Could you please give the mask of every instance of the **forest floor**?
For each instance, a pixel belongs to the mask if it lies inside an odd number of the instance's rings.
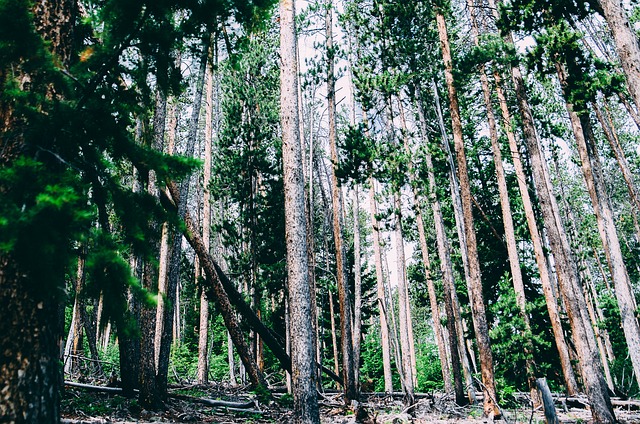
[[[291,420],[291,397],[287,395],[276,395],[274,400],[267,404],[259,403],[256,395],[241,389],[218,385],[172,388],[172,393],[182,398],[172,398],[168,400],[164,411],[158,412],[146,411],[140,407],[135,399],[128,399],[116,394],[96,392],[74,387],[66,387],[62,402],[62,414],[64,424],[130,423],[245,423],[249,424],[276,423],[284,424]],[[477,406],[459,407],[442,395],[436,393],[422,397],[414,407],[411,416],[406,412],[401,400],[378,395],[371,395],[361,404],[368,413],[367,424],[442,424],[446,423],[469,424],[489,423],[488,419],[482,417],[482,408]],[[353,412],[343,407],[340,394],[325,394],[320,401],[322,423],[350,424],[357,422]],[[542,411],[531,411],[530,407],[523,406],[515,409],[505,409],[503,419],[495,422],[531,424],[545,422]],[[589,423],[592,415],[586,408],[557,408],[559,423]],[[616,416],[621,423],[640,423],[640,411],[617,407]],[[229,406],[212,406],[199,403],[201,399],[227,402]],[[236,404],[243,406],[237,409]]]

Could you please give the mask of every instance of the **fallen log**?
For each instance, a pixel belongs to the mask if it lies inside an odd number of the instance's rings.
[[[122,394],[124,391],[124,389],[117,387],[99,386],[87,384],[68,381],[64,381],[65,386],[80,388],[89,391],[108,393],[118,394]],[[134,392],[138,392],[135,389]]]
[[[619,407],[624,408],[628,410],[640,410],[640,401],[636,400],[626,400],[612,399],[612,405],[616,407]]]
[[[237,402],[201,398],[177,393],[168,393],[167,395],[169,398],[193,402],[213,407],[223,407],[232,410],[247,412],[248,408],[254,408],[256,405],[255,401]],[[99,386],[87,384],[68,381],[64,381],[65,386],[78,388],[89,391],[113,394],[122,394],[124,390],[122,388],[118,387]],[[251,409],[257,413],[261,413],[260,411]]]
[[[168,393],[168,397],[175,399],[188,401],[205,405],[213,407],[219,407],[232,408],[240,410],[245,410],[256,406],[255,402],[251,400],[246,402],[237,402],[218,400],[209,399],[205,398],[200,398],[192,396],[182,394],[174,393]]]

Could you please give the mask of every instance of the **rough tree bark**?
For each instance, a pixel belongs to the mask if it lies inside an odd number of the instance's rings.
[[[480,360],[482,380],[485,387],[484,406],[484,415],[496,417],[502,416],[497,404],[493,366],[493,359],[490,344],[482,288],[475,232],[473,220],[471,194],[464,147],[461,119],[458,105],[458,101],[453,74],[453,68],[445,19],[441,11],[436,11],[438,31],[445,69],[445,77],[449,94],[450,109],[457,163],[457,169],[462,199],[464,227],[469,256],[469,277],[468,284],[473,320]]]
[[[565,100],[577,146],[584,178],[596,217],[597,224],[614,285],[616,297],[620,311],[622,325],[629,353],[636,377],[636,381],[640,382],[640,327],[636,318],[636,308],[635,299],[615,226],[614,217],[609,198],[606,189],[602,170],[591,126],[590,117],[588,111],[576,112],[573,104]],[[565,68],[557,62],[556,67],[566,100],[570,89],[566,81],[567,76]],[[606,357],[600,358],[605,361]]]
[[[467,360],[464,339],[462,332],[462,325],[455,287],[449,242],[446,233],[440,201],[437,194],[437,185],[432,156],[427,149],[425,157],[427,171],[429,194],[429,199],[433,215],[436,234],[436,242],[443,284],[445,311],[447,318],[447,328],[449,335],[449,344],[451,355],[451,362],[453,373],[456,398],[456,402],[460,405],[466,404],[464,393],[464,386],[467,386],[467,401],[472,404],[476,404],[475,389],[469,365]],[[417,108],[421,134],[424,139],[428,144],[427,131],[427,124],[422,104],[421,88],[416,87]],[[465,384],[461,381],[464,373]]]
[[[530,155],[533,179],[536,187],[540,203],[540,207],[548,233],[548,238],[555,261],[559,284],[564,300],[578,354],[586,392],[592,406],[592,415],[597,422],[607,423],[615,421],[603,374],[599,364],[600,359],[596,348],[593,330],[583,315],[586,310],[586,303],[581,291],[576,263],[572,256],[567,237],[559,217],[557,202],[551,190],[546,165],[537,136],[523,78],[518,67],[511,65],[510,71],[515,90],[516,97],[522,121],[523,134]],[[495,10],[495,1],[489,0],[489,6]],[[513,44],[511,35],[507,34],[508,43]]]
[[[328,108],[327,113],[329,121],[329,140],[332,165],[330,170],[331,176],[331,185],[333,216],[333,232],[336,255],[336,270],[339,301],[341,333],[341,345],[345,398],[345,402],[349,403],[353,400],[358,400],[358,387],[355,378],[353,355],[352,313],[349,287],[346,279],[341,217],[340,204],[340,188],[337,176],[335,171],[338,165],[336,125],[336,108],[334,66],[333,28],[333,11],[332,0],[328,1],[326,7],[326,22],[327,66],[327,96]]]
[[[294,400],[294,423],[320,423],[317,399],[314,343],[314,334],[312,319],[306,236],[307,232],[305,215],[304,182],[302,172],[302,156],[300,146],[298,99],[298,69],[296,55],[297,38],[295,24],[295,6],[293,0],[280,0],[281,118],[283,145],[284,182],[285,198],[285,233],[287,249],[287,256],[289,305],[291,321],[291,333],[297,336],[291,340],[292,366],[292,385]]]
[[[0,382],[2,393],[0,397],[0,417],[7,421],[34,423],[59,423],[59,400],[62,377],[60,363],[60,346],[63,328],[59,318],[59,309],[63,300],[62,291],[64,287],[64,271],[62,267],[47,281],[33,281],[29,269],[20,269],[13,255],[2,253],[0,257],[0,304],[2,308],[0,323]],[[42,45],[51,52],[63,67],[68,66],[70,62],[75,18],[76,2],[72,0],[30,2],[35,33],[49,43]],[[24,143],[21,125],[14,116],[11,104],[1,104],[0,109],[0,137],[2,144],[0,167],[11,165],[21,153]],[[18,63],[1,63],[0,68],[0,82],[4,87],[7,68],[11,67],[11,74],[25,73]],[[28,76],[35,87],[41,76],[34,72]],[[4,137],[9,130],[15,133],[12,137]],[[0,186],[0,192],[5,193],[8,187]]]
[[[212,66],[207,66],[205,90],[206,95],[205,106],[205,131],[204,138],[205,150],[203,180],[203,203],[202,226],[202,237],[207,253],[210,249],[211,199],[209,187],[209,182],[211,178],[212,144],[213,87],[213,70]],[[200,298],[199,340],[198,347],[198,358],[197,379],[198,383],[203,384],[208,383],[208,342],[209,320],[209,306],[204,291]]]
[[[491,96],[491,91],[485,65],[481,64],[478,68],[483,95],[496,174],[506,243],[513,286],[516,297],[516,302],[519,309],[520,316],[524,324],[524,331],[526,335],[524,350],[526,367],[526,373],[533,402],[536,407],[540,402],[536,388],[536,377],[535,372],[536,368],[533,356],[532,332],[528,314],[526,310],[526,302],[524,286],[516,240],[511,207],[508,192],[506,177],[502,161],[502,155],[496,121]],[[471,19],[472,35],[475,46],[479,46],[479,31],[476,7],[473,0],[466,0]]]
[[[391,365],[391,354],[389,338],[389,329],[388,318],[384,306],[386,303],[382,262],[382,254],[379,231],[379,223],[377,217],[377,209],[375,197],[375,180],[371,176],[369,179],[370,184],[369,195],[370,211],[372,223],[373,242],[377,287],[377,299],[379,311],[379,315],[381,336],[381,342],[383,361],[384,389],[386,393],[392,393],[393,389]]]
[[[578,394],[578,387],[572,366],[568,347],[562,326],[558,309],[558,302],[552,282],[553,277],[549,269],[540,232],[533,207],[525,173],[517,142],[512,128],[511,117],[500,74],[496,70],[494,77],[496,84],[496,89],[503,120],[503,124],[507,137],[521,197],[529,231],[534,249],[535,258],[539,271],[540,279],[554,336],[555,343],[558,351],[564,379],[567,391],[570,395]]]
[[[598,0],[604,16],[611,31],[615,45],[622,67],[627,79],[627,86],[635,102],[637,109],[640,109],[640,43],[632,25],[630,23],[624,7],[624,2],[617,0]]]

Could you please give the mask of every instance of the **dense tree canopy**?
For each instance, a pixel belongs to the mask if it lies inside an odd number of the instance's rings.
[[[415,391],[455,390],[457,403],[475,402],[475,392],[484,392],[484,414],[498,416],[514,391],[530,391],[536,403],[535,379],[546,378],[552,390],[586,393],[596,422],[615,421],[609,395],[639,396],[640,330],[638,315],[640,233],[638,179],[640,128],[639,6],[599,1],[484,0],[395,2],[386,0],[312,1],[275,0],[57,1],[0,0],[0,339],[2,343],[0,415],[17,422],[58,422],[62,379],[75,379],[91,370],[102,379],[110,374],[146,408],[162,409],[170,379],[195,379],[199,357],[207,356],[209,379],[251,383],[264,400],[281,384],[293,390],[297,421],[317,421],[315,388],[344,383],[345,400],[360,418],[359,392],[402,390],[411,405]]]

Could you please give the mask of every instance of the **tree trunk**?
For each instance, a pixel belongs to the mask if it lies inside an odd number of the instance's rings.
[[[469,255],[469,270],[470,278],[467,282],[469,291],[473,320],[480,360],[482,380],[485,387],[484,406],[484,415],[498,418],[501,414],[497,402],[493,370],[493,359],[490,344],[483,297],[479,262],[477,252],[476,238],[473,221],[471,195],[469,179],[467,172],[466,156],[464,148],[461,119],[453,76],[453,68],[445,20],[441,12],[437,11],[436,19],[445,68],[445,76],[449,93],[450,111],[452,119],[453,132],[462,201],[465,234]]]
[[[433,198],[432,205],[434,216],[439,255],[443,272],[444,286],[450,295],[445,299],[450,301],[453,314],[456,332],[458,339],[458,351],[462,366],[470,404],[476,404],[475,387],[472,373],[477,372],[475,361],[475,356],[472,349],[467,349],[468,342],[465,338],[466,326],[461,317],[459,302],[456,290],[448,238],[446,232],[440,203],[436,195],[436,180],[431,155],[426,155],[426,162],[429,170],[428,174],[430,191]],[[437,87],[435,81],[431,81],[435,107],[442,140],[441,145],[446,154],[449,165],[450,189],[454,211],[457,231],[459,239],[465,277],[469,279],[468,255],[462,226],[460,192],[455,173],[455,167],[450,149]],[[426,130],[426,121],[422,112],[422,127]]]
[[[99,355],[97,347],[96,322],[96,311],[97,301],[94,300],[93,304],[94,306],[90,314],[86,309],[82,309],[84,329],[92,361],[91,367],[95,376],[105,376],[100,362],[99,361]]]
[[[333,356],[334,371],[337,375],[340,373],[339,368],[339,359],[340,361],[339,352],[335,319],[335,312],[333,299],[333,295],[330,289],[328,290],[329,304],[330,319],[331,329],[331,336],[333,351]]]
[[[377,216],[377,209],[375,197],[375,182],[372,176],[369,179],[370,183],[369,198],[372,227],[375,267],[376,271],[377,291],[381,337],[381,342],[383,362],[384,386],[385,393],[393,393],[393,388],[391,366],[391,353],[389,339],[389,329],[388,318],[384,306],[386,303],[382,262],[382,254],[380,242],[379,227]]]
[[[212,154],[212,133],[213,103],[213,70],[212,66],[207,66],[205,90],[206,95],[205,108],[205,131],[204,138],[205,150],[203,184],[203,201],[202,236],[205,247],[208,253],[210,249],[211,206],[211,197],[209,187],[209,182],[211,178]],[[204,384],[208,382],[208,371],[209,367],[208,360],[209,306],[205,294],[201,292],[200,301],[200,312],[198,354],[197,380],[199,384]]]
[[[3,386],[3,394],[0,398],[0,415],[10,422],[39,423],[59,423],[59,405],[62,376],[59,364],[60,354],[60,337],[62,330],[56,317],[58,313],[58,302],[52,301],[35,288],[30,286],[23,272],[17,270],[9,257],[0,256],[0,302],[3,306],[2,318],[0,322],[0,342],[3,347],[2,360],[0,364],[0,380]]]
[[[504,128],[507,135],[510,150],[529,231],[534,249],[535,258],[539,271],[540,279],[554,336],[556,347],[558,351],[564,379],[567,391],[570,395],[578,394],[578,387],[572,365],[558,310],[558,302],[552,282],[553,277],[548,266],[541,235],[538,226],[527,184],[527,179],[519,150],[511,124],[511,115],[503,89],[501,75],[496,71],[494,77],[496,84],[496,90],[502,114]]]
[[[156,377],[155,344],[156,312],[157,308],[144,302],[141,306],[140,321],[140,374],[139,378],[140,386],[139,401],[141,406],[148,409],[157,410],[163,406],[160,398],[160,394]],[[166,97],[161,91],[156,94],[156,102],[153,121],[153,133],[152,148],[160,153],[163,149],[165,128],[166,122]],[[142,283],[143,288],[151,293],[157,293],[159,270],[151,260],[144,260]],[[145,176],[147,192],[152,196],[159,197],[159,183],[154,172],[148,172]],[[162,225],[157,222],[150,222],[150,229],[159,231]],[[152,241],[154,251],[160,252],[160,240]]]
[[[556,199],[550,189],[548,174],[535,129],[533,118],[528,103],[523,79],[518,66],[511,66],[510,70],[521,116],[524,136],[530,155],[533,177],[539,197],[540,206],[548,233],[548,238],[554,257],[559,279],[560,289],[563,295],[576,347],[580,361],[586,392],[592,406],[592,415],[597,422],[607,423],[615,421],[599,361],[593,330],[586,322],[582,314],[586,309],[586,304],[581,291],[576,265],[571,253],[568,241],[558,215]],[[495,3],[490,0],[490,7],[495,8]]]
[[[233,341],[230,333],[227,330],[227,353],[229,369],[229,380],[231,385],[233,386],[237,385],[237,382],[235,370],[235,362],[233,346]]]
[[[169,262],[166,297],[173,303],[164,309],[162,321],[163,325],[157,374],[159,391],[162,397],[166,397],[169,365],[169,359],[173,333],[175,301],[180,274],[180,267],[182,248],[182,235],[179,231],[175,231],[172,238],[171,247],[171,257]],[[184,156],[189,158],[193,157],[195,146],[203,92],[209,52],[209,43],[204,43],[196,84],[196,90],[194,96],[194,101],[187,139],[187,145],[185,149]],[[180,184],[180,200],[178,214],[179,218],[184,219],[187,209],[190,179],[188,175]]]
[[[209,303],[204,292],[200,296],[200,303],[199,308],[200,312],[199,323],[198,358],[197,375],[197,380],[198,384],[208,384],[208,372],[209,368],[208,357],[209,353],[208,344],[209,316]],[[198,278],[200,278],[200,273],[198,269]]]
[[[437,186],[431,154],[427,149],[425,157],[427,171],[429,194],[429,200],[432,209],[436,234],[436,242],[443,284],[445,311],[447,318],[447,326],[456,398],[456,402],[460,405],[466,404],[462,379],[461,366],[466,358],[463,337],[459,332],[457,326],[460,321],[459,310],[457,316],[454,312],[455,283],[449,248],[449,243],[446,235],[440,202],[437,196],[436,186]],[[416,88],[417,108],[421,134],[427,143],[427,124],[422,104],[421,90]],[[476,404],[475,390],[468,364],[463,366],[468,392],[468,402]],[[420,227],[423,227],[421,214],[417,214],[417,220],[419,232],[424,234],[424,230],[420,231]],[[420,236],[421,246],[423,243],[423,236]],[[426,238],[423,247],[426,252]]]
[[[629,353],[636,377],[636,381],[640,384],[640,327],[635,315],[636,306],[634,296],[622,253],[609,198],[604,183],[604,177],[591,127],[589,114],[585,111],[579,115],[574,109],[573,105],[567,101],[566,104],[575,138],[587,189],[592,202],[601,239],[615,288],[616,297],[620,311],[622,325]],[[561,64],[555,64],[566,99],[569,88],[566,82],[566,72]]]
[[[609,114],[605,102],[605,109],[608,120],[606,119],[596,101],[592,103],[597,118],[614,155],[626,184],[630,197],[632,208],[632,214],[637,237],[640,241],[640,226],[638,223],[638,215],[640,212],[640,197],[634,181],[634,177],[629,167],[628,161],[621,146],[613,123]]]
[[[634,28],[630,23],[624,7],[624,3],[618,0],[599,0],[602,11],[613,37],[617,53],[627,80],[627,86],[631,95],[635,102],[637,109],[640,109],[640,43]]]
[[[532,332],[528,314],[526,310],[526,302],[524,284],[520,267],[520,260],[518,252],[505,172],[503,167],[501,150],[494,111],[491,98],[491,92],[484,63],[478,67],[486,111],[493,157],[496,173],[507,250],[513,286],[520,315],[523,321],[526,337],[524,349],[526,365],[526,371],[531,397],[535,406],[539,405],[540,401],[536,387],[535,365],[533,354]],[[467,0],[472,26],[472,34],[475,46],[479,46],[479,31],[476,16],[477,12],[473,0]]]
[[[60,391],[62,386],[61,345],[64,321],[64,314],[59,314],[64,305],[65,267],[60,264],[45,265],[51,272],[45,281],[35,281],[32,270],[21,267],[11,253],[12,249],[5,245],[0,254],[0,304],[2,308],[0,320],[0,382],[2,393],[0,397],[0,419],[10,422],[39,423],[56,423],[60,422],[59,411]],[[25,15],[33,18],[34,36],[43,38],[42,48],[53,55],[44,59],[45,53],[38,53],[36,60],[43,59],[51,66],[66,69],[72,57],[76,8],[75,0],[51,1],[46,1],[11,4],[19,10],[25,7]],[[33,159],[24,147],[24,128],[20,128],[13,114],[14,101],[4,101],[0,106],[0,137],[3,141],[0,156],[0,168],[11,167],[22,155],[26,161]],[[8,70],[13,76],[26,75],[21,63],[10,63],[5,59],[0,70],[0,83],[4,86],[9,83],[3,77]],[[36,87],[44,82],[36,69],[28,76],[30,85]],[[0,193],[23,188],[0,185]],[[54,86],[47,86],[48,95],[57,97]],[[34,227],[26,227],[23,232],[30,235]],[[12,137],[5,137],[6,132],[13,132]],[[39,95],[26,92],[20,95]],[[57,246],[63,250],[67,246]]]
[[[410,184],[413,188],[413,198],[422,259],[423,263],[433,323],[434,332],[438,349],[445,391],[448,393],[453,391],[453,387],[450,376],[450,367],[448,362],[445,343],[440,322],[440,315],[434,281],[430,270],[431,266],[422,214],[422,210],[416,184],[415,182],[416,178],[412,163],[410,161],[409,166],[409,172]],[[402,107],[400,109],[403,126],[403,130],[406,132],[407,128]],[[406,137],[404,147],[406,153],[409,154],[409,148]]]
[[[398,306],[401,360],[402,370],[401,376],[404,380],[405,400],[405,405],[413,405],[415,400],[414,393],[414,376],[412,362],[412,352],[411,345],[413,341],[410,337],[411,315],[410,317],[409,300],[406,273],[406,268],[403,237],[402,232],[401,202],[400,191],[394,194],[394,203],[396,219],[395,226],[396,255],[398,279],[397,283],[398,299]]]
[[[614,385],[607,359],[608,358],[604,342],[606,331],[600,327],[599,320],[595,314],[595,309],[591,299],[589,287],[591,286],[593,280],[593,276],[584,258],[586,254],[584,247],[579,244],[579,233],[576,224],[576,219],[573,206],[570,202],[565,189],[558,159],[558,155],[553,154],[552,161],[559,183],[559,196],[562,200],[565,215],[564,218],[568,225],[568,234],[570,239],[573,240],[572,246],[576,246],[576,255],[578,262],[579,275],[583,284],[583,294],[585,298],[589,323],[593,328],[598,350],[600,354],[605,379],[612,394],[614,391]],[[608,276],[603,273],[602,277],[609,288]],[[597,253],[595,257],[601,271],[604,271],[600,265],[599,255]]]
[[[296,337],[291,339],[292,375],[292,385],[294,400],[293,422],[298,423],[320,423],[317,399],[314,342],[314,331],[313,331],[306,236],[307,235],[304,200],[304,182],[302,174],[302,156],[300,146],[298,99],[298,70],[296,56],[297,38],[295,24],[295,8],[293,0],[280,0],[281,102],[281,121],[282,129],[285,201],[285,231],[287,251],[288,285],[291,331]]]
[[[267,384],[263,374],[258,368],[254,358],[251,354],[249,347],[245,340],[232,307],[228,288],[229,282],[206,249],[197,227],[189,213],[185,212],[184,222],[186,227],[184,235],[198,257],[205,272],[207,280],[207,297],[217,303],[223,318],[225,325],[231,336],[241,360],[248,372],[252,385],[256,388],[261,387],[267,391]],[[173,208],[179,208],[181,202],[179,191],[174,183],[169,183],[169,190],[174,202]],[[236,291],[233,296],[240,297],[241,295]]]
[[[332,164],[331,171],[331,183],[333,218],[333,232],[336,255],[336,270],[340,312],[341,336],[341,344],[345,401],[348,405],[352,400],[359,400],[358,389],[354,369],[353,352],[352,313],[349,287],[346,279],[341,218],[340,202],[340,188],[335,170],[338,165],[336,122],[335,82],[334,73],[334,56],[332,28],[333,24],[332,14],[333,10],[332,1],[328,0],[326,8],[327,72],[327,93],[329,128],[329,140]]]
[[[362,270],[361,265],[360,228],[359,215],[360,211],[359,200],[359,188],[357,184],[354,187],[353,216],[354,246],[354,328],[353,337],[354,369],[354,380],[359,387],[360,373],[361,342],[362,310],[362,282],[361,274]]]

